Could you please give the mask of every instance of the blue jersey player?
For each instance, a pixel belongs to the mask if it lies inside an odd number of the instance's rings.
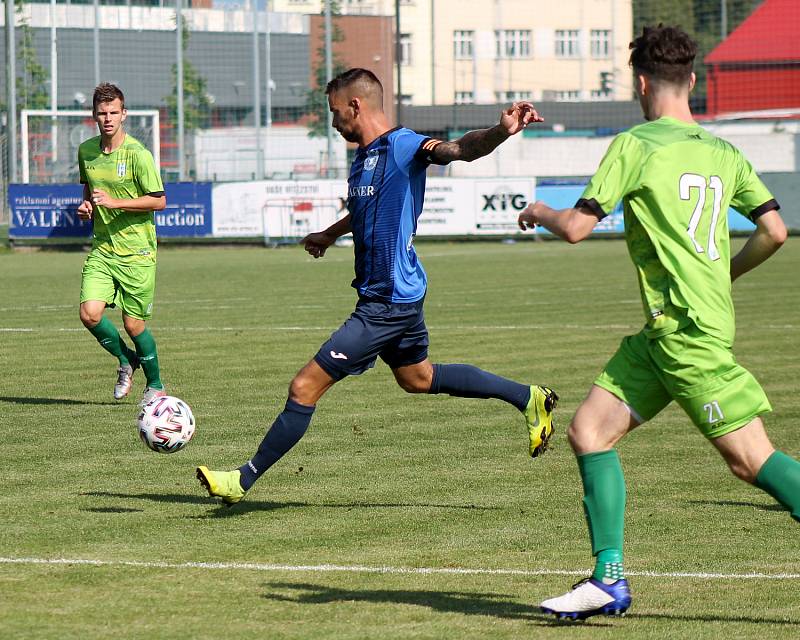
[[[430,163],[446,164],[454,160],[470,161],[486,155],[530,123],[543,120],[529,102],[516,103],[502,113],[499,123],[492,128],[470,132],[454,142],[442,142],[401,127],[392,128],[383,109],[383,88],[372,71],[355,68],[338,75],[326,88],[334,126],[347,141],[358,144],[348,181],[347,215],[322,232],[312,233],[302,240],[306,250],[317,259],[343,234],[353,233],[356,275],[352,284],[359,294],[355,311],[291,381],[287,402],[251,459],[234,471],[214,471],[200,465],[196,475],[209,493],[229,504],[239,502],[258,478],[298,442],[306,431],[319,398],[338,381],[350,375],[359,375],[373,366],[378,356],[389,365],[400,387],[410,393],[448,394],[461,397],[502,399],[522,412],[528,426],[530,455],[536,457],[545,450],[552,432],[552,414],[558,396],[548,387],[524,385],[465,364],[432,364],[428,358],[428,333],[422,312],[428,279],[412,243],[423,206],[426,170]]]

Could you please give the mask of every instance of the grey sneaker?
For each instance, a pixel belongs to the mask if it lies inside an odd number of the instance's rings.
[[[132,380],[134,369],[130,364],[128,365],[120,366],[118,369],[118,378],[114,388],[114,400],[120,400],[128,395],[132,387]]]
[[[146,386],[144,390],[140,406],[143,407],[151,402],[157,398],[167,396],[165,389],[158,389],[148,386]]]

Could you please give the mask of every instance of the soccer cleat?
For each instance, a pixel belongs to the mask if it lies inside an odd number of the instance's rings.
[[[237,503],[243,499],[246,492],[241,486],[240,481],[241,473],[238,469],[233,471],[213,471],[204,466],[199,466],[196,471],[196,476],[201,483],[212,497],[220,497],[224,503],[231,505]]]
[[[529,433],[529,452],[531,457],[537,457],[547,450],[549,441],[554,431],[553,418],[552,414],[557,405],[558,395],[551,389],[547,387],[532,385],[530,399],[524,413]]]
[[[164,389],[158,389],[148,386],[146,386],[144,390],[142,398],[140,402],[140,406],[143,407],[145,406],[157,398],[166,396],[167,395]]]
[[[606,584],[593,578],[588,578],[573,586],[572,590],[561,596],[543,601],[540,605],[541,612],[554,615],[559,619],[566,620],[583,620],[594,615],[623,616],[630,606],[632,600],[627,580],[623,578],[611,584]]]
[[[132,381],[133,375],[139,364],[138,359],[135,363],[121,366],[118,369],[118,378],[114,388],[114,400],[120,400],[128,395],[132,387]]]

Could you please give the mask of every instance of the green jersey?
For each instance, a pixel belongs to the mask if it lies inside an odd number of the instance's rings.
[[[101,137],[97,136],[82,143],[77,151],[81,183],[88,185],[90,190],[101,189],[114,199],[132,199],[147,195],[163,196],[164,188],[151,153],[138,141],[130,135],[126,135],[121,145],[110,153],[104,153],[101,148]],[[93,249],[120,262],[130,264],[154,264],[156,257],[156,236],[153,212],[129,211],[95,205],[93,219]]]
[[[644,333],[652,338],[668,334],[693,323],[703,331],[732,346],[735,330],[730,273],[730,247],[727,213],[730,206],[751,220],[779,206],[740,151],[696,125],[663,116],[659,120],[639,125],[616,137],[576,206],[587,208],[602,217],[622,199],[628,251],[636,268],[647,323]]]

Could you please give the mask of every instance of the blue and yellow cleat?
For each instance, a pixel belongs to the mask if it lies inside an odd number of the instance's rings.
[[[231,505],[240,502],[244,497],[246,492],[242,487],[240,483],[241,472],[238,469],[233,471],[213,471],[204,466],[199,466],[196,471],[196,476],[201,483],[212,497],[220,497],[224,503]]]
[[[554,432],[553,417],[553,412],[557,405],[558,395],[551,389],[547,387],[532,385],[530,398],[527,406],[523,412],[527,423],[529,434],[529,452],[531,457],[537,457],[547,450],[549,441]]]
[[[562,596],[546,600],[540,604],[540,608],[543,613],[555,615],[559,620],[583,620],[595,615],[622,616],[630,606],[632,600],[628,583],[626,579],[622,578],[611,584],[606,584],[593,578],[588,578],[573,586],[572,590]]]

